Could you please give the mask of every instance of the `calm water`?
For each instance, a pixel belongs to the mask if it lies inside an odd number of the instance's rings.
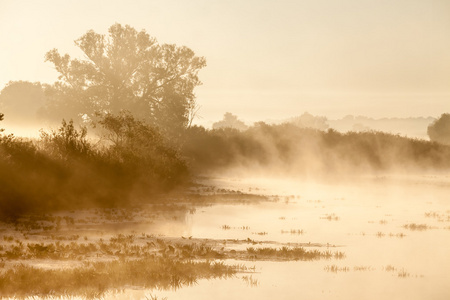
[[[195,213],[184,215],[182,219],[174,220],[162,226],[153,226],[147,230],[170,236],[192,236],[198,238],[225,239],[248,239],[289,243],[316,243],[333,246],[338,247],[331,249],[345,252],[346,258],[342,260],[330,260],[287,262],[244,262],[249,266],[256,266],[256,272],[252,274],[238,274],[235,278],[223,280],[200,280],[197,285],[170,291],[131,290],[109,297],[119,299],[146,299],[151,295],[170,300],[179,299],[368,299],[450,299],[450,177],[403,177],[361,180],[355,183],[323,184],[293,180],[231,179],[218,179],[205,182],[220,187],[254,193],[280,196],[279,202],[250,205],[216,205],[197,209]],[[338,272],[329,271],[330,267],[338,267]],[[417,225],[409,228],[403,226],[411,224]],[[226,261],[231,264],[242,262]],[[230,226],[226,231],[224,225]]]

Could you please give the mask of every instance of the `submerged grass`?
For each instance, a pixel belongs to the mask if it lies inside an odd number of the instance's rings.
[[[222,262],[215,262],[207,261],[203,262],[185,261],[178,261],[159,257],[157,258],[148,258],[137,260],[118,260],[107,262],[86,263],[85,266],[71,269],[64,269],[48,270],[20,264],[0,273],[0,295],[7,297],[48,296],[78,295],[90,298],[100,297],[107,291],[117,291],[127,286],[147,288],[176,289],[186,285],[190,285],[196,283],[198,279],[203,279],[229,277],[236,273],[237,267],[226,265]]]

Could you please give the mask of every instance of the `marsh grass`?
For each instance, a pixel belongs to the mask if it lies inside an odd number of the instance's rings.
[[[331,214],[327,214],[323,217],[319,218],[321,219],[325,219],[329,221],[338,221],[341,219],[333,213]]]
[[[252,277],[254,276],[250,275],[248,276],[246,275],[241,277],[243,278],[242,279],[248,286],[253,287],[257,287],[259,285],[259,281],[256,279]]]
[[[388,266],[384,267],[384,270],[388,272],[392,272],[397,270],[397,268],[395,268],[395,267],[391,265],[386,265]]]
[[[410,277],[410,272],[409,274],[406,270],[402,269],[398,271],[398,277],[403,278]]]
[[[288,230],[281,230],[281,234],[285,234],[298,235],[303,235],[305,233],[303,229],[292,229]]]
[[[278,202],[279,198],[275,196],[271,196],[255,194],[245,193],[238,191],[232,190],[220,189],[216,191],[212,191],[197,193],[193,193],[177,195],[178,201],[195,205],[200,205],[200,206],[220,203],[235,204],[256,204],[264,202]]]
[[[408,229],[412,231],[422,231],[430,229],[433,229],[433,227],[431,227],[425,224],[421,224],[409,223],[411,224],[407,224],[403,225],[403,228]]]
[[[396,233],[398,234],[390,233],[389,232],[389,237],[393,237],[402,238],[406,237],[406,234],[402,233]]]
[[[355,271],[372,271],[376,269],[370,266],[354,266],[353,269]]]
[[[376,235],[378,238],[381,238],[385,236],[386,235],[382,232],[377,232]]]
[[[151,293],[148,297],[146,295],[145,297],[147,300],[160,300],[158,299],[159,298],[155,295],[154,297]],[[164,297],[160,299],[161,300],[165,300],[169,299],[166,297]]]
[[[254,259],[262,260],[266,259],[293,260],[303,260],[305,261],[310,260],[329,259],[333,258],[337,259],[341,259],[345,258],[345,253],[338,251],[334,252],[328,251],[310,250],[306,250],[302,247],[298,247],[292,248],[284,246],[280,248],[272,248],[268,247],[260,248],[255,248],[251,247],[247,248],[247,253],[249,258]]]
[[[436,219],[439,222],[450,222],[450,214],[447,210],[445,213],[440,213],[435,211],[425,212],[425,217],[430,218]]]
[[[236,274],[237,268],[226,265],[222,262],[206,261],[202,262],[186,261],[180,261],[161,258],[148,258],[136,260],[118,260],[107,262],[84,263],[84,266],[71,269],[59,269],[47,270],[21,264],[16,265],[0,274],[0,294],[5,297],[23,297],[36,295],[41,296],[53,296],[78,295],[91,298],[101,297],[107,291],[118,291],[126,286],[131,286],[143,288],[175,289],[197,283],[197,279],[226,278]]]
[[[340,267],[336,265],[329,265],[325,266],[324,270],[328,272],[336,273],[341,272],[349,272],[350,270],[350,268],[348,267]]]
[[[265,232],[252,232],[252,234],[257,235],[264,236],[262,235],[266,235],[269,233]]]

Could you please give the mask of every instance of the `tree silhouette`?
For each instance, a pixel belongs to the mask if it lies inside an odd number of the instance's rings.
[[[313,116],[313,115],[307,112],[306,112],[299,116],[295,117],[291,119],[291,122],[295,125],[301,128],[311,128],[321,130],[327,130],[329,127],[326,117],[317,116]]]
[[[239,120],[237,116],[227,111],[224,115],[223,120],[216,122],[212,125],[213,129],[226,128],[233,128],[242,131],[242,130],[246,130],[248,127],[243,121]]]
[[[427,132],[430,139],[432,141],[450,145],[450,115],[449,113],[445,113],[441,115],[439,119],[435,120],[433,123],[428,126]]]
[[[52,62],[59,74],[59,79],[54,85],[47,87],[47,94],[50,99],[47,109],[48,115],[56,115],[60,118],[60,111],[65,113],[64,117],[92,117],[96,112],[117,114],[122,110],[128,110],[136,117],[156,126],[167,127],[170,119],[170,125],[176,128],[185,127],[190,124],[189,120],[195,107],[195,99],[194,88],[202,83],[198,78],[198,71],[206,65],[205,58],[197,57],[192,50],[184,46],[177,46],[173,44],[160,44],[143,30],[139,32],[135,29],[128,25],[113,24],[109,29],[107,35],[99,34],[91,30],[74,42],[85,53],[85,60],[71,59],[68,54],[60,55],[56,48],[46,53],[46,61]]]
[[[20,123],[20,124],[36,122],[38,114],[45,103],[45,98],[44,91],[40,83],[34,83],[26,81],[10,81],[0,93],[0,106],[3,112],[8,115],[8,122]]]
[[[0,113],[0,121],[2,121],[4,117],[4,114],[2,113]],[[0,128],[0,133],[4,131],[4,129]]]

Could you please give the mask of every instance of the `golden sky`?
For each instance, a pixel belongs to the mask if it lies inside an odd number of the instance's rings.
[[[43,0],[39,1],[0,0],[0,89],[10,80],[25,80],[52,83],[57,76],[50,63],[44,63],[44,54],[52,48],[83,58],[72,42],[90,29],[104,33],[114,23],[128,24],[139,30],[144,29],[161,42],[189,46],[198,55],[206,57],[208,66],[199,73],[204,85],[197,89],[198,102],[202,107],[200,113],[205,123],[219,119],[227,110],[249,121],[286,118],[308,112],[335,118],[351,114],[360,114],[375,117],[437,116],[444,112],[450,112],[450,0],[302,0],[293,1],[279,0],[224,0],[98,1],[94,0],[84,1]]]

